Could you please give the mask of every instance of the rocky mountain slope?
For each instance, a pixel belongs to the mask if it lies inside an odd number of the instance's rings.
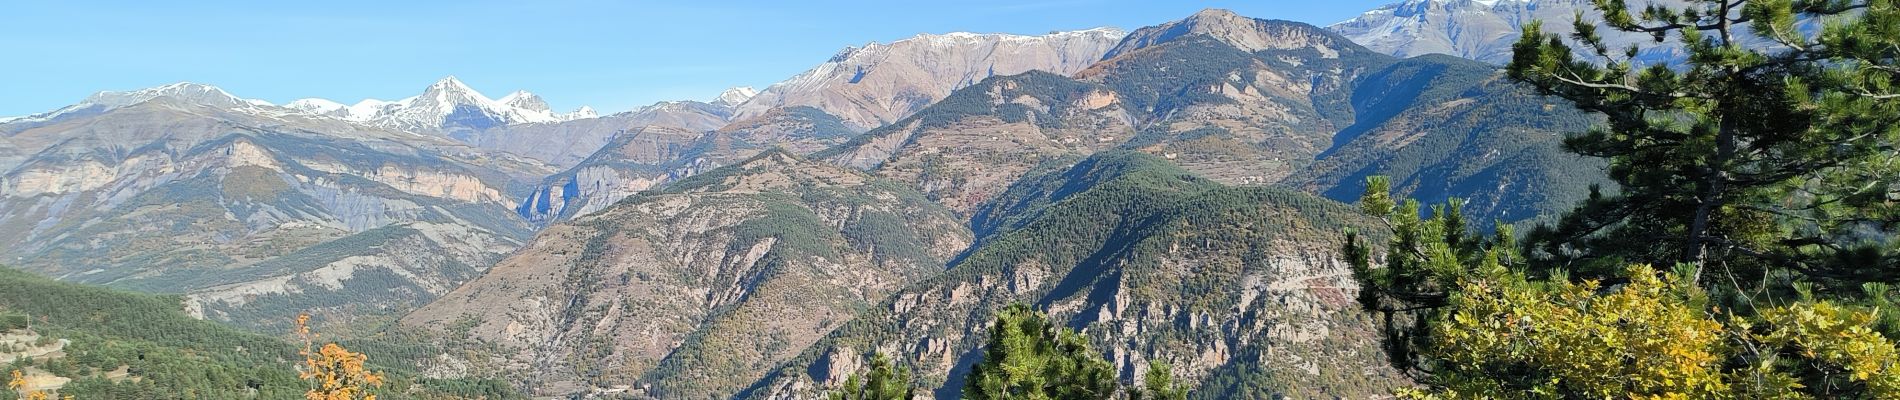
[[[837,164],[853,166],[911,185],[966,216],[1029,171],[1046,164],[1061,165],[1096,151],[1117,146],[1133,135],[1132,121],[1118,94],[1103,86],[1079,82],[1051,73],[1034,71],[1020,75],[995,77],[959,91],[912,116],[857,137],[840,146],[813,155]]]
[[[529,226],[510,217],[509,206],[519,183],[551,172],[547,166],[507,154],[486,152],[442,138],[372,128],[330,118],[308,117],[197,84],[180,84],[127,93],[101,93],[81,105],[0,126],[0,143],[27,155],[0,173],[0,242],[9,243],[2,255],[20,268],[66,280],[162,292],[192,292],[200,313],[215,319],[268,326],[307,308],[327,320],[391,314],[424,302],[474,276],[529,234]]]
[[[761,91],[736,108],[738,119],[747,119],[780,107],[809,106],[837,116],[856,129],[870,129],[898,120],[946,96],[952,91],[996,75],[1011,75],[1036,70],[1068,75],[1097,61],[1124,33],[1111,27],[1036,36],[964,33],[924,34],[886,44],[873,42],[861,47],[846,48],[824,63]]]
[[[915,192],[857,171],[802,159],[782,150],[769,150],[737,164],[696,175],[618,202],[604,210],[550,227],[484,275],[403,319],[404,324],[438,331],[479,348],[498,349],[499,357],[444,361],[444,366],[495,365],[521,379],[538,395],[630,393],[665,398],[705,398],[733,394],[891,292],[932,275],[972,240],[959,219]]]
[[[1583,117],[1506,82],[1495,68],[1452,58],[1397,59],[1373,52],[1322,29],[1301,23],[1246,18],[1224,10],[1206,10],[1182,20],[1137,30],[1108,53],[1108,58],[1070,77],[1036,73],[987,79],[907,118],[868,133],[818,156],[905,182],[968,216],[1029,171],[1063,164],[1107,148],[1131,148],[1158,155],[1203,176],[1230,185],[1289,185],[1344,201],[1355,199],[1365,174],[1387,174],[1409,183],[1406,194],[1436,201],[1452,195],[1482,200],[1473,214],[1482,219],[1522,220],[1569,204],[1585,187],[1545,179],[1553,170],[1585,182],[1602,181],[1599,166],[1561,155],[1561,134],[1582,126]],[[1489,178],[1522,173],[1526,178],[1495,187],[1477,185]]]
[[[1211,394],[1207,397],[1360,398],[1383,395],[1404,380],[1386,366],[1372,320],[1352,301],[1356,288],[1335,249],[1342,229],[1375,223],[1344,204],[1281,189],[1229,187],[1200,178],[1157,157],[1134,152],[1103,152],[1067,170],[1036,175],[1010,189],[1014,205],[998,212],[1003,230],[986,240],[944,273],[910,286],[846,324],[742,395],[751,398],[805,398],[840,382],[874,353],[882,353],[914,369],[936,398],[955,398],[963,383],[958,380],[981,355],[987,321],[1012,302],[1028,303],[1086,334],[1128,381],[1142,375],[1150,360],[1168,361],[1186,383],[1244,368],[1253,382],[1274,382]]]

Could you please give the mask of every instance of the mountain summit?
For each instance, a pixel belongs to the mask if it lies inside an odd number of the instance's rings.
[[[1033,69],[1067,75],[1094,64],[1124,33],[1111,27],[1077,31],[1058,32],[1037,36],[958,32],[943,34],[923,34],[885,44],[875,42],[842,50],[828,61],[787,80],[770,86],[737,108],[734,120],[740,120],[764,114],[775,108],[795,106],[810,106],[835,115],[859,129],[868,129],[903,118],[946,96],[953,90],[969,86],[990,76],[1020,74]]]
[[[1288,24],[1238,15],[1229,10],[1209,8],[1196,13],[1184,19],[1139,29],[1131,33],[1103,57],[1112,58],[1140,49],[1194,35],[1205,35],[1221,41],[1243,51],[1282,50],[1313,48],[1325,53],[1344,46],[1334,43],[1335,39],[1325,34],[1316,34],[1302,24]]]

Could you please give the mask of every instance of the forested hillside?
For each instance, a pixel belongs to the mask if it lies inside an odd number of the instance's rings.
[[[303,360],[297,346],[275,337],[245,332],[185,315],[178,296],[157,296],[49,280],[16,270],[0,268],[0,343],[0,360],[8,361],[0,375],[1,380],[19,370],[29,384],[25,389],[43,389],[77,399],[280,399],[301,398],[309,386],[294,367]],[[364,348],[377,348],[370,357],[372,368],[389,373],[388,383],[374,392],[384,399],[517,398],[516,391],[499,381],[419,379],[406,368],[398,355],[416,356],[434,352],[410,341],[384,337],[364,340]],[[10,399],[20,393],[0,390],[0,398]],[[25,337],[35,338],[28,341],[13,341]]]

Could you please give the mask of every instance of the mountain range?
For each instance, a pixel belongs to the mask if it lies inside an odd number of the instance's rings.
[[[1407,0],[1332,26],[1247,17],[1217,8],[1131,31],[1108,28],[1031,35],[947,33],[848,47],[819,65],[765,88],[735,87],[701,101],[679,99],[603,116],[586,107],[560,114],[527,90],[492,99],[450,76],[396,101],[302,99],[278,106],[193,82],[95,95],[68,107],[0,122],[0,244],[7,265],[59,280],[182,296],[184,314],[261,332],[284,333],[299,313],[310,313],[320,328],[360,337],[422,337],[431,353],[400,361],[429,379],[500,379],[529,395],[653,398],[812,398],[840,384],[879,353],[909,368],[935,398],[953,398],[985,347],[985,325],[1010,303],[1028,304],[1084,334],[1124,381],[1140,380],[1153,361],[1163,361],[1202,398],[1379,397],[1412,382],[1386,365],[1375,320],[1352,301],[1358,290],[1337,253],[1347,229],[1368,232],[1380,222],[1351,208],[1369,175],[1390,175],[1397,194],[1432,203],[1459,196],[1481,228],[1554,216],[1605,182],[1603,162],[1563,152],[1564,133],[1584,130],[1598,119],[1512,83],[1496,65],[1527,18],[1566,18],[1588,2],[1531,0]]]

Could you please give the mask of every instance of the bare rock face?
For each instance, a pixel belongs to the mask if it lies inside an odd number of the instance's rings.
[[[451,337],[501,349],[495,359],[479,358],[470,362],[494,364],[525,381],[538,396],[613,392],[621,384],[640,394],[662,398],[730,397],[885,295],[936,272],[972,239],[957,217],[910,190],[854,170],[803,160],[783,150],[770,150],[730,166],[695,175],[621,201],[611,207],[550,227],[487,273],[404,318],[403,324],[440,331]]]
[[[229,96],[209,86],[174,85],[142,91],[95,96],[86,107],[66,109],[0,126],[4,141],[30,155],[0,174],[0,240],[9,244],[2,253],[12,266],[66,280],[161,292],[190,293],[200,316],[272,331],[298,312],[313,312],[321,323],[350,322],[360,317],[386,317],[426,301],[472,277],[525,238],[529,226],[509,218],[513,183],[548,173],[546,166],[505,154],[486,152],[442,138],[383,130],[325,117],[312,117]]]
[[[991,76],[1020,74],[1034,69],[1067,76],[1097,61],[1124,33],[1111,28],[1052,33],[1040,36],[958,33],[936,35],[926,34],[886,44],[875,43],[845,49],[826,62],[787,80],[770,86],[736,108],[737,119],[750,118],[780,107],[809,106],[837,116],[856,129],[868,129],[896,121],[948,95],[954,90],[971,85]]]

